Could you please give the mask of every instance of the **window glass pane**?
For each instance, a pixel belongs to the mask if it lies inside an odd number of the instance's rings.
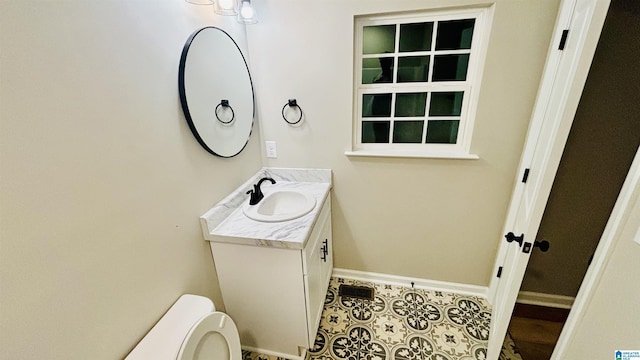
[[[407,117],[424,116],[425,114],[426,101],[427,93],[397,93],[396,96],[395,117]]]
[[[432,81],[462,81],[466,80],[467,71],[469,58],[469,54],[461,54],[457,55],[439,55],[434,57],[434,65]]]
[[[436,41],[436,50],[470,49],[471,45],[475,19],[466,19],[464,20],[443,21],[438,23],[438,29]]]
[[[422,143],[422,137],[423,127],[424,121],[397,121],[394,123],[393,138],[393,143]]]
[[[429,56],[413,56],[411,57],[400,57],[398,60],[398,82],[424,82],[428,81],[428,77],[430,58]]]
[[[363,29],[363,54],[372,54],[393,53],[395,49],[395,37],[396,25],[381,25],[379,26],[365,26]]]
[[[393,69],[394,58],[390,57],[386,57],[382,58],[365,58],[362,62],[362,84],[381,83],[391,83],[393,80]]]
[[[389,121],[362,121],[362,143],[389,143],[390,123]]]
[[[459,121],[457,120],[429,120],[427,127],[426,143],[431,143],[454,144],[456,143],[458,131]]]
[[[362,117],[391,117],[391,104],[392,94],[387,93],[385,94],[364,94],[363,96]]]
[[[431,48],[433,25],[432,21],[427,23],[400,24],[400,33],[399,50],[400,52],[423,51],[429,51]]]
[[[460,116],[464,92],[435,92],[431,94],[431,98],[429,112],[429,116]]]
[[[395,116],[399,117],[410,116],[424,116],[427,99],[427,93],[404,93],[402,94],[396,94],[396,107]]]

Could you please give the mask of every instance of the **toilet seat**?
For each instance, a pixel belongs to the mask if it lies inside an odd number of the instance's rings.
[[[178,353],[177,360],[215,359],[234,360],[241,360],[241,347],[237,327],[231,318],[226,314],[219,312],[212,312],[202,317],[189,331]]]

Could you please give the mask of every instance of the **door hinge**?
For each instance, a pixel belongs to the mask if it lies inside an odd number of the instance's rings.
[[[497,278],[500,278],[502,273],[503,268],[504,267],[500,266],[497,273]]]
[[[523,175],[522,182],[522,183],[526,183],[529,175],[530,169],[528,168],[526,168]]]
[[[568,29],[564,30],[563,30],[560,42],[558,49],[560,50],[564,50],[566,43],[569,31]]]

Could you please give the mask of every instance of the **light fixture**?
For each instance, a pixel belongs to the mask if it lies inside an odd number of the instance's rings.
[[[212,0],[185,0],[186,2],[197,5],[211,5],[215,2]]]
[[[237,4],[235,0],[217,0],[214,4],[214,10],[216,14],[227,16],[232,16],[237,14]]]
[[[250,0],[184,0],[188,3],[199,5],[214,5],[214,12],[220,15],[227,16],[232,16],[237,15],[237,21],[244,24],[254,24],[258,22],[255,9]]]
[[[246,24],[254,24],[258,22],[255,10],[251,3],[251,0],[240,0],[240,7],[237,18],[238,22]]]

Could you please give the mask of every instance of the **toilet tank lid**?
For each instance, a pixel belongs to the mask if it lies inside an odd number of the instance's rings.
[[[190,330],[198,320],[210,313],[215,311],[215,307],[211,300],[205,297],[188,294],[183,294],[172,306],[131,352],[124,360],[175,359],[179,351],[184,339]]]

